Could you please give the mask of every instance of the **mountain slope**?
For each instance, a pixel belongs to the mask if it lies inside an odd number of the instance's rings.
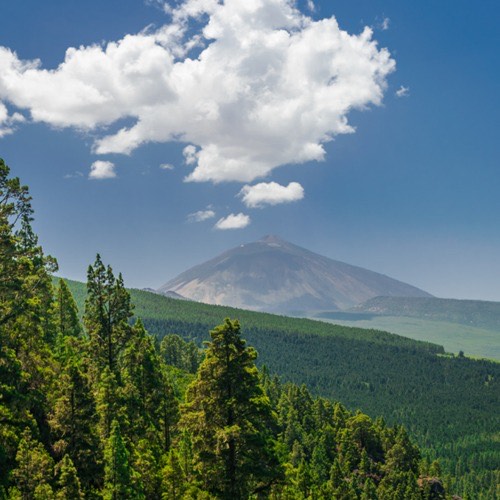
[[[206,303],[224,305],[262,311],[291,313],[309,310],[337,310],[352,307],[376,296],[431,297],[429,294],[417,288],[375,272],[330,259],[285,241],[275,236],[268,236],[258,241],[234,248],[207,262],[194,267],[184,272],[158,289],[162,293],[173,291],[187,298]]]

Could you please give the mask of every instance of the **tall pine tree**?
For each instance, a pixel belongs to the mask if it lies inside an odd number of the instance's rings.
[[[210,332],[212,341],[207,344],[206,356],[197,373],[196,380],[188,387],[187,402],[183,409],[183,423],[192,435],[195,468],[206,490],[219,498],[235,500],[247,498],[250,494],[266,491],[280,476],[281,470],[273,450],[273,437],[271,432],[276,424],[269,400],[260,386],[258,371],[254,364],[257,354],[253,348],[247,348],[240,336],[239,322],[226,319],[224,323]]]
[[[106,367],[112,372],[117,373],[117,361],[131,334],[131,327],[128,320],[133,316],[129,293],[125,288],[121,273],[116,279],[110,266],[105,267],[99,255],[97,255],[96,260],[93,266],[89,266],[87,276],[87,298],[85,304],[84,324],[90,340],[92,356],[97,363],[98,372]]]

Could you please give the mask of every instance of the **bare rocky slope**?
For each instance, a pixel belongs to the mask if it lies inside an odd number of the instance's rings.
[[[254,310],[284,313],[298,313],[306,311],[337,310],[347,309],[376,296],[421,297],[432,297],[427,292],[384,275],[358,267],[330,259],[285,241],[275,236],[267,236],[260,240],[234,248],[205,263],[196,266],[182,273],[158,289],[159,293],[175,292],[187,298],[204,303],[224,305]]]

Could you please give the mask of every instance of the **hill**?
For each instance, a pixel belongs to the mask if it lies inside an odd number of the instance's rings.
[[[353,312],[373,314],[387,316],[404,316],[437,321],[445,321],[480,328],[484,328],[500,332],[500,302],[469,300],[446,299],[433,297],[398,297],[379,296],[370,299],[352,308]]]
[[[416,339],[428,341],[443,345],[448,352],[458,353],[462,351],[469,355],[500,360],[500,303],[487,301],[446,299],[431,297],[375,297],[347,311],[324,311],[310,315],[313,317],[346,326],[381,329]]]
[[[323,312],[313,317],[339,325],[368,329],[375,329],[382,330],[414,339],[442,345],[447,352],[458,354],[462,351],[468,356],[500,360],[500,332],[484,328],[480,328],[447,321],[423,319],[417,317],[380,315],[364,313]]]
[[[380,331],[345,327],[307,319],[287,317],[177,300],[138,290],[130,290],[136,314],[142,318],[147,329],[161,339],[165,334],[175,333],[198,342],[208,339],[208,330],[227,317],[237,318],[242,322],[245,338],[258,350],[260,363],[266,365],[271,372],[280,374],[284,380],[306,385],[316,394],[339,400],[350,409],[360,409],[371,416],[382,415],[390,424],[403,423],[431,457],[440,456],[446,471],[454,477],[454,481],[478,478],[485,484],[495,484],[500,468],[500,364],[485,360],[476,360],[445,355],[443,347],[430,343],[420,342]],[[69,282],[81,308],[86,289],[81,283]]]
[[[201,302],[269,312],[292,313],[315,310],[339,310],[351,307],[379,295],[394,296],[431,297],[429,294],[415,287],[375,272],[328,258],[287,242],[275,236],[267,236],[260,240],[231,249],[209,261],[187,270],[158,289],[162,293],[174,291],[187,298]]]

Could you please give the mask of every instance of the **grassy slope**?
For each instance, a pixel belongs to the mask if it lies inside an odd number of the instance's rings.
[[[353,311],[373,313],[390,316],[405,316],[436,321],[443,321],[500,332],[500,302],[434,298],[375,297],[354,308]]]
[[[353,327],[383,330],[415,339],[443,345],[446,351],[456,353],[462,351],[468,355],[483,358],[489,358],[500,360],[500,331],[496,331],[444,321],[431,320],[402,316],[383,316],[367,315],[367,319],[357,319],[353,320],[337,319],[334,314],[332,319],[321,318],[335,324]]]

